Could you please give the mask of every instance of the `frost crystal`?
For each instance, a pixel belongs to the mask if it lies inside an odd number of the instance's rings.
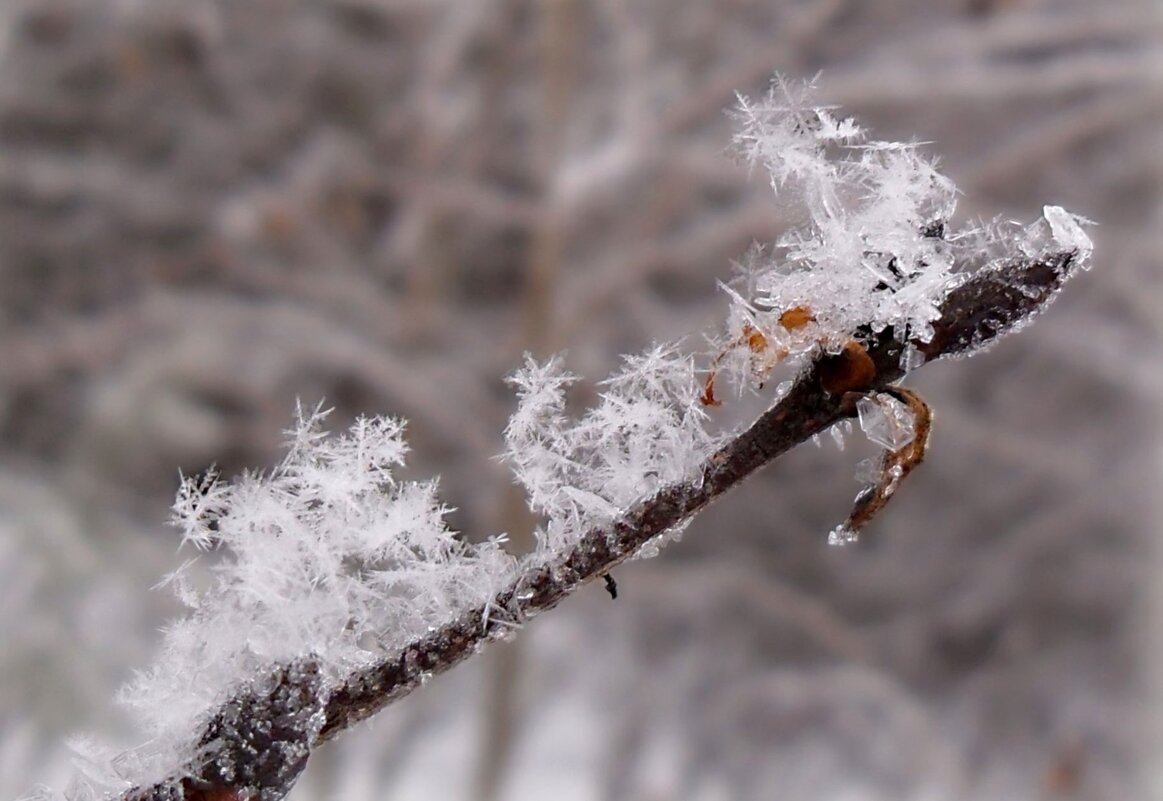
[[[1060,246],[1062,250],[1076,250],[1084,260],[1093,252],[1093,242],[1083,229],[1081,224],[1093,224],[1092,222],[1069,212],[1058,206],[1045,206],[1043,213],[1044,217],[1049,225],[1052,237]]]
[[[519,405],[505,432],[507,449],[505,456],[528,495],[530,508],[547,519],[539,537],[552,550],[575,540],[590,527],[607,522],[631,504],[669,484],[689,478],[710,452],[715,440],[705,431],[706,413],[700,400],[701,386],[691,358],[671,346],[657,346],[643,354],[627,357],[621,369],[601,385],[600,402],[578,419],[567,417],[565,389],[577,379],[562,370],[560,358],[539,365],[531,357],[509,380],[518,389]]]
[[[808,351],[817,341],[837,346],[863,324],[878,330],[890,325],[923,336],[938,313],[938,305],[958,279],[953,272],[955,250],[946,237],[945,226],[955,207],[956,189],[913,144],[866,141],[862,130],[853,121],[836,119],[830,109],[810,104],[812,85],[798,86],[778,79],[764,101],[757,104],[740,97],[738,116],[743,127],[735,140],[749,160],[768,169],[776,193],[792,192],[805,206],[809,222],[780,239],[774,259],[765,266],[753,267],[756,307],[770,309],[761,330],[779,335],[778,318],[790,309],[809,310],[813,321],[803,335],[782,337],[791,355]]]
[[[923,352],[909,342],[905,347],[901,354],[900,365],[901,370],[906,373],[911,372],[924,364],[925,358]]]
[[[434,483],[399,482],[393,474],[406,455],[402,422],[388,418],[360,418],[344,435],[328,435],[322,428],[325,411],[300,412],[285,459],[269,475],[248,474],[227,485],[215,476],[185,479],[174,507],[174,520],[190,545],[222,551],[209,586],[195,591],[180,570],[171,580],[192,610],[190,616],[172,625],[166,634],[162,654],[153,668],[137,677],[122,693],[123,699],[140,710],[148,728],[161,739],[200,730],[197,722],[235,693],[249,677],[269,673],[271,664],[294,664],[308,654],[319,673],[321,690],[360,666],[493,596],[513,572],[514,562],[494,541],[469,547],[446,527]]]
[[[950,221],[956,206],[957,188],[915,144],[871,141],[853,120],[838,118],[833,109],[812,103],[814,86],[777,78],[765,98],[756,102],[740,96],[736,116],[741,127],[735,141],[744,158],[768,171],[773,191],[803,205],[806,222],[784,235],[771,249],[754,249],[743,267],[743,279],[730,289],[732,311],[727,341],[747,341],[746,332],[758,332],[778,357],[798,366],[823,348],[836,351],[859,330],[892,328],[898,339],[929,342],[942,301],[976,269],[987,267],[993,258],[1012,258],[1015,241],[1026,255],[1037,258],[1052,252],[1075,251],[1079,262],[1085,262],[1093,247],[1081,226],[1088,221],[1054,206],[1045,207],[1045,218],[1028,227],[999,224],[953,231]],[[911,353],[901,366],[907,371],[919,362]]]
[[[165,580],[192,612],[167,630],[161,657],[123,691],[123,699],[140,709],[153,741],[116,759],[93,755],[123,781],[143,782],[178,765],[198,765],[208,778],[262,801],[281,797],[300,771],[319,732],[328,693],[343,679],[473,609],[483,609],[485,622],[504,624],[509,611],[492,602],[520,569],[562,553],[585,533],[667,486],[695,480],[719,441],[706,430],[706,404],[717,402],[688,357],[675,346],[659,346],[634,357],[600,387],[599,402],[578,418],[567,413],[567,391],[576,380],[556,358],[541,364],[530,358],[511,378],[520,402],[505,431],[506,458],[543,523],[538,550],[521,563],[503,552],[498,538],[470,547],[446,527],[434,482],[401,482],[394,476],[407,451],[400,420],[361,417],[346,434],[331,436],[322,429],[325,411],[300,412],[285,459],[269,474],[246,474],[227,484],[215,472],[184,479],[172,511],[185,543],[220,556],[199,585],[190,560]],[[1054,205],[1031,227],[1004,223],[952,232],[957,190],[916,145],[868,140],[859,125],[811,102],[812,87],[777,79],[762,103],[739,98],[737,146],[750,161],[767,169],[773,191],[802,203],[804,223],[767,248],[754,247],[735,286],[726,287],[731,303],[725,349],[715,358],[714,368],[762,383],[780,361],[800,365],[824,350],[838,353],[856,334],[889,330],[903,342],[900,366],[906,372],[921,364],[943,301],[976,270],[996,269],[1019,252],[1061,268],[1085,262],[1094,248],[1080,218]],[[905,404],[882,392],[858,402],[860,426],[869,438],[894,453],[914,442],[914,414]],[[913,463],[884,461],[856,503],[880,505],[830,532],[829,543],[847,545],[924,452],[916,446]],[[984,318],[973,334],[989,342],[1029,317]],[[94,797],[87,772],[73,790],[77,798]],[[403,656],[412,671],[422,670],[414,645]],[[643,544],[639,556],[653,555],[666,537]],[[847,426],[830,432],[841,449]],[[775,388],[780,398],[792,387],[787,380]],[[1028,296],[1045,305],[1040,286]],[[982,343],[956,342],[965,351]]]
[[[833,425],[830,430],[829,433],[838,450],[843,451],[845,447],[845,433],[839,425]]]
[[[890,395],[883,393],[876,393],[862,398],[856,403],[861,428],[869,440],[890,451],[897,451],[912,442],[915,436],[915,415],[906,405]]]

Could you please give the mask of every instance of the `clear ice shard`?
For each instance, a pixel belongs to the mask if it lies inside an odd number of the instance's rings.
[[[904,404],[895,398],[885,393],[878,393],[859,399],[857,407],[861,429],[870,440],[890,451],[897,451],[911,443],[915,435],[915,418],[913,412]]]
[[[1064,249],[1077,249],[1084,260],[1093,250],[1093,242],[1083,229],[1081,223],[1090,222],[1058,206],[1045,206],[1042,213],[1050,227],[1051,233],[1055,241]]]

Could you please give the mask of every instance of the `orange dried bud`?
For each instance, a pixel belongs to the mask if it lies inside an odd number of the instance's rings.
[[[866,349],[854,340],[850,340],[839,354],[824,357],[818,365],[822,387],[831,395],[840,395],[849,392],[867,390],[872,384],[876,375],[876,366]]]
[[[716,398],[714,392],[714,385],[716,376],[716,372],[712,371],[708,375],[704,383],[703,393],[700,397],[700,401],[702,405],[712,407],[721,405],[721,401]]]
[[[742,333],[741,338],[745,341],[749,348],[754,353],[762,353],[768,349],[768,341],[766,336],[759,330],[746,323],[742,329]]]
[[[809,308],[804,306],[797,306],[785,311],[780,315],[779,322],[784,329],[790,332],[798,330],[804,327],[816,319]]]

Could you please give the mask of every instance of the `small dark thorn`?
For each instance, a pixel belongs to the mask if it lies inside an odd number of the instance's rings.
[[[606,589],[612,599],[616,599],[618,594],[617,585],[612,575],[608,574],[603,574],[603,578]]]

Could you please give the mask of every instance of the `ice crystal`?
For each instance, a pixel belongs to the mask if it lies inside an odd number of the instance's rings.
[[[1093,224],[1092,222],[1069,212],[1058,206],[1045,206],[1043,213],[1044,217],[1048,224],[1053,240],[1064,250],[1076,250],[1085,262],[1093,250],[1093,242],[1082,228],[1082,224]]]
[[[566,414],[566,388],[577,379],[563,370],[560,358],[540,364],[531,358],[509,379],[518,391],[519,405],[506,430],[506,458],[527,492],[530,508],[547,520],[539,536],[553,550],[573,540],[590,527],[608,521],[633,502],[648,496],[663,486],[689,478],[709,452],[715,439],[705,430],[706,415],[700,399],[701,387],[692,359],[673,346],[657,346],[640,355],[626,357],[622,368],[601,385],[600,402],[576,420]]]
[[[160,659],[122,692],[123,699],[140,710],[148,731],[161,738],[200,729],[195,723],[230,696],[250,677],[270,672],[270,665],[293,664],[307,654],[320,672],[322,688],[372,659],[377,649],[392,649],[496,594],[515,566],[494,540],[470,547],[446,527],[434,482],[399,482],[393,474],[407,454],[402,422],[389,418],[359,418],[344,435],[330,435],[321,427],[327,412],[317,409],[299,413],[284,460],[268,474],[246,474],[227,484],[215,475],[185,478],[174,506],[174,520],[189,545],[221,552],[209,587],[194,589],[181,570],[169,579],[192,612],[167,630]]]
[[[957,279],[953,275],[954,252],[945,235],[945,225],[955,208],[956,188],[914,144],[867,141],[864,132],[852,120],[839,120],[829,108],[811,104],[812,87],[777,79],[764,101],[756,103],[740,97],[737,115],[742,126],[735,142],[751,162],[767,169],[776,193],[790,193],[804,205],[809,222],[783,236],[765,269],[753,267],[756,303],[777,317],[790,308],[809,309],[813,318],[809,336],[784,337],[791,352],[809,350],[818,341],[839,343],[863,324],[878,330],[890,325],[922,333],[938,315],[937,306]],[[763,330],[778,333],[778,326],[767,324]]]
[[[835,425],[830,429],[829,433],[838,450],[843,451],[845,447],[845,433],[839,425]]]
[[[1015,242],[1025,254],[1036,258],[1052,252],[1074,251],[1079,262],[1085,262],[1093,246],[1081,226],[1087,221],[1053,205],[1045,208],[1045,217],[1031,226],[996,224],[954,230],[950,221],[956,208],[957,189],[916,143],[870,141],[855,120],[840,118],[833,109],[813,102],[814,84],[799,84],[777,77],[765,98],[755,101],[740,96],[736,116],[740,127],[735,144],[747,161],[768,171],[773,191],[803,207],[805,223],[789,231],[769,249],[754,248],[740,271],[744,277],[731,288],[732,308],[727,341],[738,341],[742,331],[760,331],[778,357],[797,365],[823,348],[835,351],[861,328],[878,332],[890,326],[900,340],[929,341],[943,300],[976,269],[987,267],[992,258],[1013,258]],[[920,362],[912,352],[901,366],[908,371]],[[794,310],[795,325],[786,322]]]

